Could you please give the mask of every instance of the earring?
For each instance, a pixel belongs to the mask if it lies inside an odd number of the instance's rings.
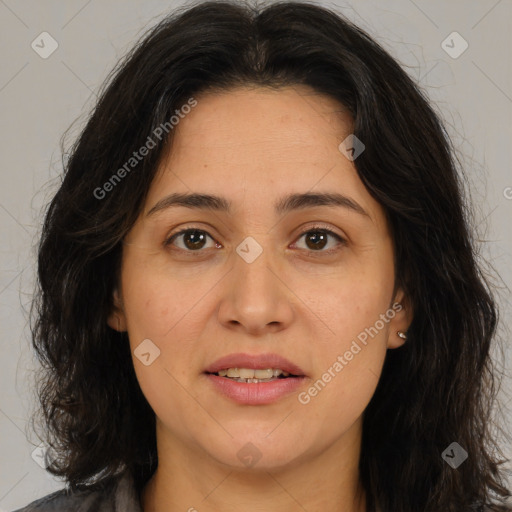
[[[405,333],[401,331],[397,331],[397,335],[401,338],[405,340],[407,339],[407,335]]]

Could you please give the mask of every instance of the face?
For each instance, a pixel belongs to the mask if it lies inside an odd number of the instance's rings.
[[[393,243],[382,207],[366,191],[352,163],[338,147],[351,132],[351,118],[340,104],[303,86],[274,90],[241,88],[197,97],[197,105],[176,125],[172,149],[151,186],[144,210],[124,241],[120,281],[109,323],[113,328],[128,331],[136,374],[142,390],[157,417],[158,442],[235,467],[247,465],[247,453],[263,468],[287,467],[304,462],[331,448],[340,451],[360,435],[362,414],[375,390],[387,350],[402,345],[397,330],[406,331],[409,321],[405,307],[392,305],[404,299],[400,290],[394,295]],[[293,376],[264,382],[241,382],[207,372],[236,367],[248,369],[287,368]],[[183,201],[190,193],[209,197]]]

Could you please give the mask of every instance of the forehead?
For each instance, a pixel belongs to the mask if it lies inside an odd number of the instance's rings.
[[[213,146],[227,152],[231,151],[233,157],[240,153],[236,149],[243,146],[246,151],[255,145],[254,152],[263,147],[283,152],[288,148],[293,148],[297,151],[302,147],[307,147],[309,151],[324,145],[339,144],[339,135],[351,133],[352,120],[346,108],[340,103],[305,86],[294,86],[276,89],[253,87],[238,88],[226,91],[209,92],[198,97],[196,107],[177,125],[174,153],[188,146],[201,147],[207,150]]]
[[[246,205],[249,194],[263,201],[269,198],[269,192],[278,197],[291,193],[329,191],[350,194],[373,218],[378,214],[379,206],[368,193],[358,176],[354,165],[339,150],[340,142],[351,133],[352,121],[347,109],[340,103],[307,87],[295,86],[276,89],[244,87],[226,91],[209,92],[196,97],[197,104],[175,127],[170,151],[162,163],[150,191],[146,211],[164,195],[173,192],[198,192],[229,197],[234,203],[241,197]]]

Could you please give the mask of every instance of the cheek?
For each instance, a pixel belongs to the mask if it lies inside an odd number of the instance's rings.
[[[355,267],[348,265],[341,271],[320,280],[302,277],[300,281],[295,284],[295,289],[300,290],[300,299],[310,312],[304,311],[304,317],[309,316],[314,312],[318,325],[318,350],[332,357],[335,352],[339,353],[349,349],[352,340],[356,339],[360,334],[371,328],[388,309],[391,301],[394,282],[393,271],[383,264],[378,264]],[[387,332],[388,324],[383,325],[379,322],[378,328],[380,336],[374,336],[381,342]],[[329,361],[324,360],[324,365]]]
[[[123,300],[131,351],[136,374],[144,393],[151,402],[163,392],[167,393],[176,386],[176,380],[182,383],[187,366],[184,362],[190,357],[189,353],[192,349],[186,338],[194,335],[192,320],[196,317],[193,313],[197,298],[194,288],[181,286],[145,263],[142,258],[134,259],[128,261],[123,270]],[[139,355],[149,352],[150,356],[145,360]],[[148,349],[140,350],[144,346]]]
[[[149,385],[157,391],[161,391],[163,382],[168,391],[175,388],[178,382],[184,383],[191,379],[195,366],[191,363],[197,359],[197,351],[196,342],[204,328],[204,304],[198,301],[198,294],[173,287],[168,287],[161,281],[151,288],[141,288],[139,293],[134,295],[126,309],[128,320],[127,326],[134,364],[142,385]],[[158,356],[150,366],[144,366],[137,358],[137,348],[143,340],[148,340],[157,347],[156,352]]]
[[[134,337],[153,338],[163,344],[169,343],[170,339],[181,339],[179,333],[186,331],[190,336],[194,331],[194,325],[199,323],[200,316],[196,313],[202,306],[201,300],[214,285],[213,276],[204,275],[199,279],[177,277],[175,272],[171,271],[168,266],[162,265],[160,261],[148,261],[141,256],[127,263],[123,272],[123,293],[128,330]]]
[[[318,356],[317,373],[313,376],[310,387],[299,398],[299,403],[303,406],[305,411],[315,412],[318,417],[322,418],[323,432],[327,437],[334,436],[349,429],[363,413],[372,397],[377,386],[386,353],[385,333],[384,329],[373,337],[369,336],[364,344],[355,336],[340,336],[335,342],[326,344],[321,355]],[[357,332],[357,328],[354,324],[351,328],[352,332]]]
[[[359,270],[341,274],[320,290],[314,291],[310,288],[309,299],[316,307],[316,312],[329,328],[321,331],[326,334],[317,338],[315,344],[314,365],[317,370],[311,384],[299,401],[307,408],[316,409],[326,421],[326,428],[335,430],[347,428],[361,415],[368,404],[376,389],[386,354],[389,322],[381,320],[388,310],[393,288],[394,274],[384,265],[375,264]]]
[[[202,329],[200,308],[203,304],[199,300],[205,292],[202,287],[189,286],[166,277],[140,269],[126,278],[131,279],[129,289],[123,288],[130,346],[136,376],[143,393],[157,417],[167,424],[186,431],[183,418],[191,414],[201,417],[201,412],[186,390],[194,368],[190,363],[198,356],[194,343]],[[158,350],[158,354],[149,365],[145,365],[137,356],[137,350],[143,340],[151,340],[157,350],[150,345],[149,351]],[[175,414],[179,409],[180,415]]]

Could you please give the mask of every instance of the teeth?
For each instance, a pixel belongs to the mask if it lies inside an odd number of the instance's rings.
[[[251,379],[257,382],[258,380],[275,378],[282,374],[284,377],[288,377],[291,373],[278,369],[256,369],[258,370],[243,368],[228,368],[230,369],[219,370],[218,375],[222,377],[226,377],[242,379]]]
[[[261,370],[257,370],[240,368],[239,370],[238,368],[238,377],[244,379],[263,378],[269,378],[267,374],[267,372],[263,371],[263,375],[256,375],[257,373],[261,373]]]
[[[254,377],[252,378],[259,379],[270,379],[274,377],[274,371],[271,369],[256,369],[258,370],[254,370]],[[241,372],[241,377],[243,377],[242,373]]]

